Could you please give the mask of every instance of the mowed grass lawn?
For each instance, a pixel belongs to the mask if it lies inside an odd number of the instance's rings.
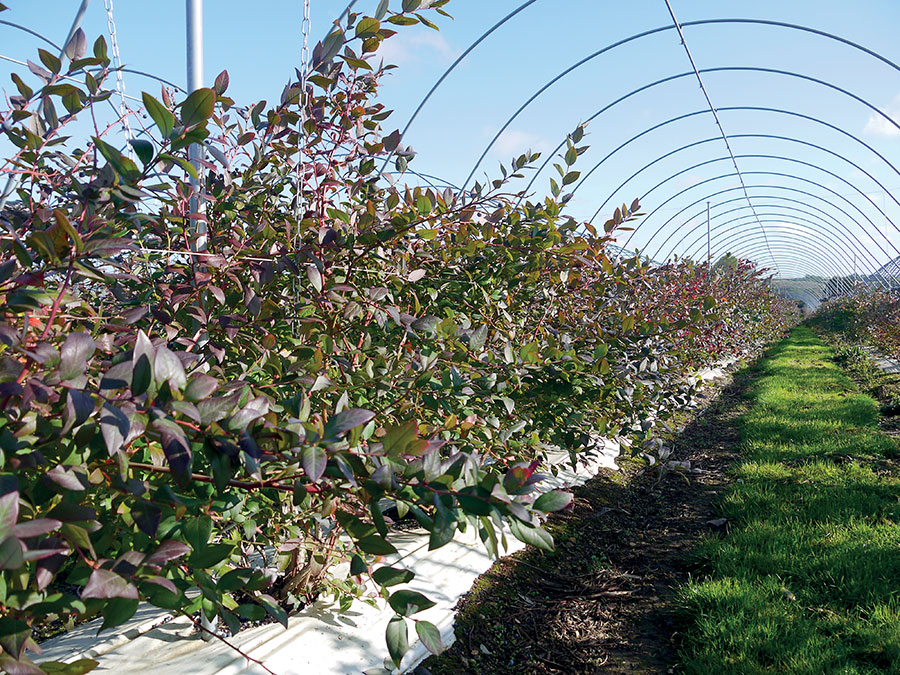
[[[733,470],[735,482],[722,502],[722,515],[728,519],[727,535],[706,539],[696,552],[700,565],[695,580],[681,590],[679,599],[687,620],[682,637],[680,670],[692,673],[900,673],[900,463],[896,441],[879,432],[877,402],[859,390],[830,359],[832,353],[809,328],[799,327],[758,365],[748,413],[741,417],[742,459]]]

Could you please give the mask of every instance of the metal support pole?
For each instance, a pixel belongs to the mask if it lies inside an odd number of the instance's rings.
[[[187,86],[188,92],[192,92],[203,87],[203,0],[186,0],[186,48]],[[207,227],[205,222],[194,218],[193,229],[195,234],[194,247],[195,251],[205,251],[207,247]],[[202,144],[192,144],[188,149],[188,155],[198,174],[203,176],[203,168],[199,160],[203,160],[204,150]],[[189,202],[190,214],[197,214],[200,210],[200,204],[199,195],[201,187],[200,179],[191,178],[192,193]]]
[[[186,0],[186,63],[187,89],[189,93],[203,87],[203,0]],[[205,221],[194,218],[191,227],[194,235],[192,246],[195,251],[205,251],[207,247],[207,227]],[[190,181],[191,191],[189,206],[190,215],[199,214],[201,181],[192,177]],[[199,160],[203,159],[203,145],[194,143],[188,147],[188,156],[199,176],[203,176],[203,168]],[[212,641],[216,629],[216,625],[201,608],[200,623],[204,629],[201,633],[201,638],[205,641]]]
[[[71,27],[63,44],[63,48],[60,54],[61,57],[73,36],[80,26],[90,3],[90,0],[82,0],[82,1],[76,14]]]

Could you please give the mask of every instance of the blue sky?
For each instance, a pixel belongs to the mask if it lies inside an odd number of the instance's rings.
[[[866,270],[898,254],[900,209],[890,193],[900,196],[900,176],[887,163],[900,167],[900,132],[861,103],[828,87],[784,75],[726,71],[702,75],[733,148],[769,243],[767,248],[735,177],[717,177],[734,171],[727,151],[694,77],[683,77],[631,97],[592,120],[579,167],[586,173],[623,142],[655,125],[692,112],[701,113],[651,131],[605,160],[577,190],[569,206],[576,217],[605,219],[616,204],[641,196],[647,217],[631,243],[662,259],[672,252],[705,255],[705,203],[709,193],[715,238],[712,252],[733,249],[772,267],[770,249],[782,274],[852,270],[855,246],[858,269]],[[557,74],[594,52],[633,34],[672,24],[664,1],[538,0],[482,43],[449,77],[426,106],[405,140],[419,153],[412,167],[459,185],[476,165],[476,160],[514,111]],[[691,69],[675,31],[670,30],[623,45],[586,63],[546,91],[509,125],[475,175],[497,175],[497,163],[529,148],[549,153],[574,126],[635,88]],[[819,36],[759,25],[686,26],[685,35],[699,68],[758,66],[793,71],[843,87],[900,119],[900,73],[877,60]],[[205,52],[207,81],[227,67],[231,77],[230,94],[241,103],[276,98],[299,61],[302,3],[298,0],[259,0],[251,5],[233,0],[205,0]],[[454,0],[447,8],[456,19],[440,22],[440,33],[421,27],[403,30],[384,47],[383,57],[401,66],[385,79],[381,100],[396,111],[386,131],[402,126],[439,75],[484,31],[521,4],[522,0]],[[680,22],[719,18],[752,18],[797,23],[843,36],[900,63],[896,29],[900,24],[900,3],[893,0],[838,1],[778,0],[671,0]],[[117,0],[115,16],[123,63],[184,84],[184,2]],[[3,0],[10,8],[0,18],[20,23],[62,42],[78,4],[75,0]],[[37,39],[0,24],[0,54],[18,59],[35,58]],[[311,0],[313,42],[323,36],[346,3],[342,0]],[[108,32],[103,0],[93,0],[84,24],[89,39]],[[776,108],[818,118],[857,137],[885,158],[840,131],[803,118],[774,112],[726,110],[737,105]],[[157,83],[136,76],[125,76],[128,94],[159,90]],[[0,86],[11,91],[7,72],[23,68],[0,62]],[[358,0],[357,8],[372,11],[376,0]],[[544,192],[549,174],[539,176],[534,189]],[[742,222],[738,236],[719,235]],[[709,140],[690,149],[672,152],[686,144]],[[760,135],[790,136],[792,141],[764,138]],[[639,173],[648,162],[670,154]]]

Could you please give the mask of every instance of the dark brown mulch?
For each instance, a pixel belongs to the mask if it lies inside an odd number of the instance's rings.
[[[727,529],[715,507],[728,482],[727,469],[737,458],[738,437],[735,420],[746,408],[745,393],[752,375],[752,367],[718,391],[675,440],[673,459],[690,462],[690,471],[647,472],[635,461],[625,461],[622,473],[607,472],[577,490],[574,510],[552,517],[549,526],[557,542],[557,551],[549,555],[530,548],[497,563],[477,581],[471,592],[460,601],[455,644],[441,656],[429,658],[417,672],[444,675],[511,673],[533,674],[632,673],[665,673],[677,668],[678,623],[673,590],[686,582],[694,568],[689,553],[701,537]]]

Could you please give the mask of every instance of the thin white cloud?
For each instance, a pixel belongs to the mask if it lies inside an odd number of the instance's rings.
[[[680,190],[688,188],[698,184],[704,179],[702,175],[688,173],[677,178],[673,184],[673,189]]]
[[[872,113],[867,122],[864,129],[864,133],[871,135],[889,137],[895,137],[900,136],[900,128],[882,115]],[[881,111],[900,124],[900,95],[898,95],[885,107],[881,108]]]
[[[499,137],[493,147],[493,151],[501,157],[508,158],[519,155],[528,150],[535,152],[540,152],[545,155],[552,149],[551,144],[545,139],[537,135],[524,131],[512,129],[507,129]]]
[[[423,29],[418,32],[400,32],[383,42],[376,53],[377,57],[383,59],[385,64],[401,66],[408,66],[424,60],[436,60],[443,64],[450,64],[459,54],[458,50],[449,44],[443,35],[430,29]]]

